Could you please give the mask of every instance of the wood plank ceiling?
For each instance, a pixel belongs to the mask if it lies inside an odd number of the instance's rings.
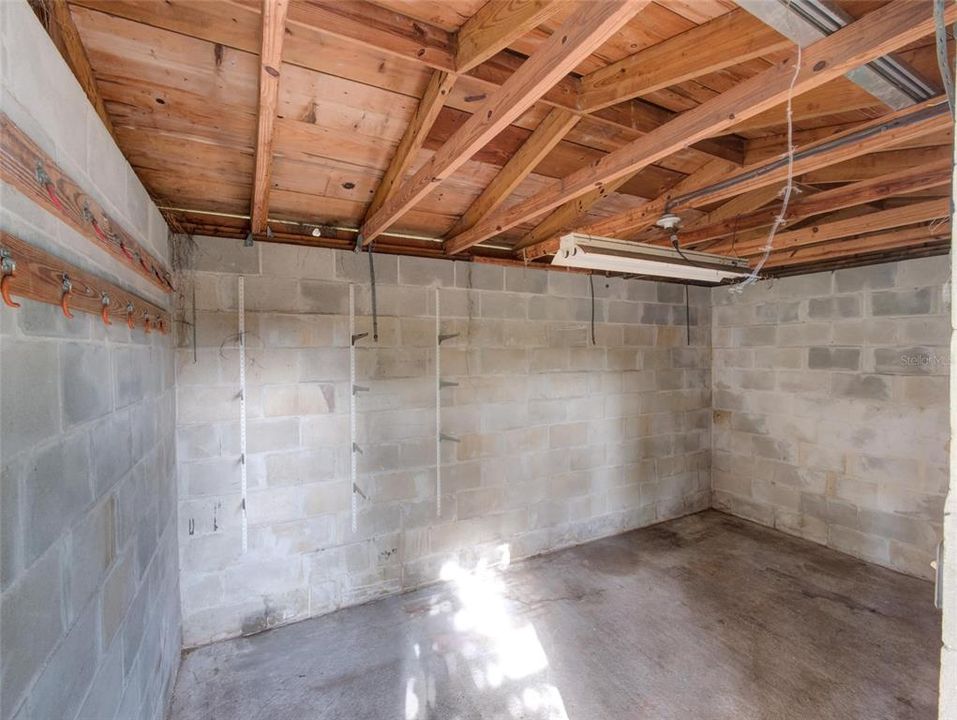
[[[572,229],[649,242],[667,242],[653,224],[666,208],[680,213],[689,248],[754,257],[777,213],[784,176],[770,164],[786,152],[786,102],[798,46],[729,0],[167,0],[32,0],[40,16],[98,108],[103,108],[121,149],[173,226],[197,234],[269,238],[337,247],[370,244],[378,251],[546,263],[559,235]],[[804,48],[792,103],[798,196],[766,268],[775,275],[948,250],[952,126],[943,104],[929,1],[842,0],[848,26]],[[904,108],[890,109],[843,73],[889,53],[929,85],[936,97]]]

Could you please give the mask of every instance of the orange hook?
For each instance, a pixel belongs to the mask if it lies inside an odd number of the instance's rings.
[[[0,274],[3,274],[0,278],[0,294],[4,303],[10,307],[15,308],[20,307],[20,303],[14,302],[10,296],[9,282],[15,276],[16,264],[9,252],[6,248],[0,248]]]
[[[112,324],[109,313],[109,307],[111,303],[110,299],[107,293],[101,293],[101,317],[104,324],[108,326]]]
[[[129,329],[133,330],[135,326],[134,312],[134,308],[132,304],[128,303],[126,307],[127,317],[127,324]]]
[[[61,296],[60,305],[62,311],[65,317],[72,319],[74,317],[69,308],[69,299],[72,292],[72,284],[67,274],[63,274],[62,288],[63,292]]]

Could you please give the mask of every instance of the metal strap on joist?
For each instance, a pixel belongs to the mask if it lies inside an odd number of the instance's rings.
[[[246,387],[245,322],[244,293],[244,277],[240,275],[237,282],[239,355],[240,445],[241,501],[241,524],[242,552],[246,553],[248,546],[247,493],[247,466]]]
[[[448,334],[438,334],[438,343],[440,344],[445,341],[452,339],[459,336],[459,333],[452,333]]]

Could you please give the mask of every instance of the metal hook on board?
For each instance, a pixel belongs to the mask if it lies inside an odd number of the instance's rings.
[[[111,302],[109,295],[105,292],[101,292],[101,318],[104,324],[108,326],[112,325],[109,313],[109,309]]]
[[[62,293],[60,301],[60,306],[64,316],[70,319],[74,317],[69,308],[69,300],[72,293],[72,283],[70,280],[68,275],[64,273],[62,277]]]
[[[129,302],[126,307],[127,319],[127,324],[129,329],[133,330],[135,326],[134,310],[134,306]]]
[[[21,304],[12,300],[10,293],[9,283],[15,275],[16,269],[16,263],[10,252],[7,248],[0,248],[0,274],[2,274],[2,278],[0,278],[0,294],[4,303],[11,308],[19,308]]]
[[[144,330],[146,334],[151,334],[151,321],[150,316],[148,312],[144,311],[143,315],[144,323]]]
[[[43,187],[52,203],[62,212],[66,212],[64,207],[55,190],[55,185],[45,170],[42,162],[38,161],[36,165],[35,175],[38,183]]]

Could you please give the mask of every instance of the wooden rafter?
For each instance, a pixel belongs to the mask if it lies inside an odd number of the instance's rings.
[[[790,203],[784,219],[791,224],[814,216],[948,184],[951,179],[951,161],[945,157],[933,162],[913,168],[907,168],[872,179],[850,184],[798,198]],[[702,243],[731,235],[736,233],[770,226],[780,213],[780,207],[772,207],[746,215],[737,215],[679,232],[682,247],[694,248]],[[771,187],[752,192],[758,193]]]
[[[416,111],[406,129],[383,177],[379,183],[369,207],[366,212],[366,217],[370,217],[378,211],[395,190],[397,182],[401,181],[423,146],[427,137],[444,105],[447,96],[455,82],[456,76],[444,71],[434,70]]]
[[[251,215],[252,233],[263,234],[267,228],[269,197],[272,169],[272,151],[274,135],[274,125],[277,112],[280,73],[282,60],[282,51],[289,0],[262,0],[262,37],[259,68],[259,102]]]
[[[455,74],[455,35],[439,28],[361,0],[318,0],[308,3],[297,2],[291,6],[287,22],[291,30],[282,50],[284,62],[320,72],[325,71],[314,50],[326,44],[330,37],[367,47],[386,56]],[[70,0],[76,4],[94,10],[247,52],[259,53],[258,25],[260,14],[260,0],[233,0],[230,6],[231,22],[210,23],[202,3],[171,3],[136,0]],[[676,114],[650,103],[636,99],[589,114],[590,121],[623,139],[631,139],[672,119]],[[480,83],[490,92],[496,92],[524,63],[518,56],[504,51],[466,73],[472,81]],[[580,79],[569,74],[540,99],[543,105],[562,108],[580,114],[577,105]],[[707,138],[691,147],[705,154],[741,163],[744,157],[744,141],[736,137]]]
[[[499,207],[528,175],[532,173],[538,164],[562,139],[571,128],[579,121],[580,117],[565,110],[553,108],[534,131],[461,217],[449,233],[454,234],[471,227]]]
[[[54,44],[70,68],[99,117],[110,134],[115,136],[113,126],[96,82],[90,62],[68,6],[65,0],[28,0]]]
[[[514,206],[494,214],[481,223],[445,243],[447,254],[459,253],[475,244],[584,194],[599,186],[635,172],[697,141],[717,134],[786,100],[789,94],[800,94],[839,77],[848,70],[875,59],[933,32],[934,22],[930,5],[902,0],[896,0],[803,50],[801,66],[796,70],[797,56],[793,55],[777,65],[684,113],[670,122],[563,179],[559,186],[545,190]],[[957,17],[957,7],[948,6],[948,22]]]
[[[376,213],[366,220],[362,227],[362,243],[370,242],[387,229],[406,211],[435,188],[491,139],[526,110],[551,87],[569,72],[647,4],[647,0],[607,0],[599,4],[581,0],[565,22],[469,119],[412,178],[401,185]]]
[[[793,47],[791,42],[757,19],[741,10],[734,10],[602,68],[583,76],[577,104],[580,109],[591,112],[738,64]]]
[[[548,19],[561,5],[554,0],[489,0],[456,33],[455,69],[459,73],[465,73],[487,60]]]
[[[951,222],[945,222],[938,224],[928,224],[838,239],[820,245],[798,248],[790,252],[771,255],[764,267],[768,271],[784,267],[802,266],[829,260],[852,258],[859,255],[893,251],[923,246],[940,245],[941,252],[946,252],[949,246],[951,231]]]
[[[633,176],[624,176],[563,204],[551,213],[515,244],[514,249],[521,250],[574,229],[581,224],[578,220],[595,204],[617,190]],[[669,188],[664,196],[671,197],[676,193],[714,181],[736,169],[732,164],[721,159],[714,159]]]
[[[848,236],[891,229],[928,221],[943,220],[949,217],[950,198],[939,198],[882,211],[868,213],[861,216],[817,224],[786,232],[778,232],[773,239],[773,253],[780,253],[792,251],[797,248],[814,245]],[[750,240],[734,242],[733,251],[739,256],[747,257],[760,255],[767,240],[763,231]],[[723,254],[731,251],[732,243],[728,241],[719,245],[707,248],[710,253]]]
[[[906,140],[937,132],[949,126],[950,120],[944,99],[938,98],[867,123],[798,149],[798,155],[794,167],[795,175],[801,176],[810,171],[881,150]],[[749,166],[728,177],[722,185],[711,188],[708,181],[688,191],[698,193],[691,199],[676,199],[676,194],[670,192],[634,210],[608,217],[580,228],[580,232],[601,236],[619,237],[637,233],[653,224],[666,208],[673,209],[701,206],[782,182],[787,177],[787,164],[778,159]],[[524,251],[526,256],[532,258],[553,253],[557,247],[557,238],[549,238]],[[850,137],[859,138],[852,142],[839,142]]]

